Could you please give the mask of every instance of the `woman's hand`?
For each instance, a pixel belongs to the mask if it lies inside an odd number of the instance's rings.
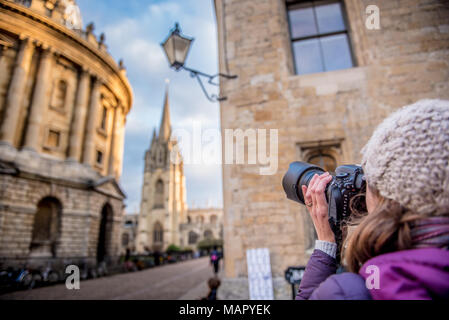
[[[332,180],[332,176],[327,172],[321,175],[315,174],[311,180],[308,187],[302,185],[302,190],[305,202],[306,205],[311,217],[319,240],[330,242],[335,242],[335,236],[330,226],[328,219],[328,206],[324,192],[328,183]]]

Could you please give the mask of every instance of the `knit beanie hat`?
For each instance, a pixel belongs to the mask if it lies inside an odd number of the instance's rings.
[[[388,117],[377,127],[369,141],[362,150],[362,164],[367,182],[378,190],[383,197],[394,200],[406,208],[420,214],[442,215],[449,212],[449,100],[421,100],[411,105],[403,107]]]

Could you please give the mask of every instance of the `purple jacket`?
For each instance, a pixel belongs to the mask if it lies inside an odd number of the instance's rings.
[[[368,260],[363,266],[358,274],[348,272],[336,274],[336,260],[320,250],[314,250],[307,266],[297,294],[296,300],[303,300],[312,299],[316,300],[353,299],[361,300],[372,299],[381,299],[390,300],[397,299],[406,300],[429,299],[449,299],[449,250],[434,248],[426,248],[400,251],[381,255]],[[377,283],[373,280],[376,273],[379,274]]]

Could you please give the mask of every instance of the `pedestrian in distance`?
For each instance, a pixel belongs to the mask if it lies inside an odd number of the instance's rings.
[[[221,256],[217,249],[217,246],[214,246],[214,247],[210,254],[210,262],[213,267],[214,273],[217,274],[218,274],[219,270],[219,262],[221,258]]]

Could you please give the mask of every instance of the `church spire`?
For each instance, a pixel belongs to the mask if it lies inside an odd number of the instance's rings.
[[[170,80],[166,79],[166,89],[165,93],[164,104],[161,122],[159,130],[159,139],[162,139],[166,141],[169,140],[171,133],[171,128],[170,115],[169,106],[168,93],[169,81]]]

